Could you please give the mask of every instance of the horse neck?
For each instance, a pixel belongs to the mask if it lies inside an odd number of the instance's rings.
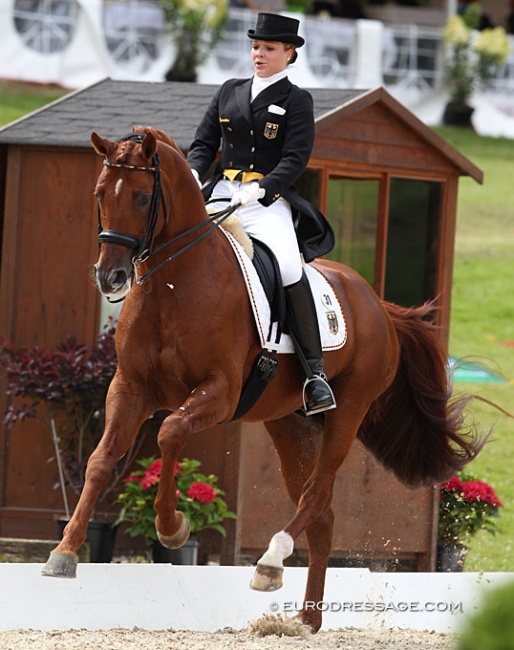
[[[179,266],[185,272],[196,274],[205,272],[205,266],[212,266],[212,260],[217,258],[217,252],[222,245],[224,238],[213,225],[206,212],[203,197],[187,164],[181,155],[174,150],[170,151],[166,146],[161,159],[161,178],[163,197],[163,203],[168,214],[164,227],[157,235],[154,244],[156,248],[163,247],[149,262],[149,267],[156,266],[171,256],[175,256],[170,265],[176,270]],[[188,246],[192,246],[183,252]]]
[[[167,158],[162,167],[166,179],[169,184],[168,190],[165,194],[165,200],[168,211],[168,220],[166,231],[168,238],[174,237],[186,231],[190,228],[200,223],[208,220],[203,197],[189,167],[180,153],[170,148]]]

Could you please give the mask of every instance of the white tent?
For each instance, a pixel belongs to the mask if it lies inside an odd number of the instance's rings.
[[[135,78],[148,81],[161,81],[172,60],[172,42],[165,30],[163,12],[154,2],[135,0],[0,0],[0,23],[2,35],[0,42],[0,78],[46,83],[57,83],[70,88],[82,87],[108,76],[114,78]]]

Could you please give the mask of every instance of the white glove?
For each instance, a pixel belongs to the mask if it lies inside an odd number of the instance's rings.
[[[259,200],[265,196],[265,189],[260,187],[257,181],[243,184],[240,189],[233,194],[230,205],[231,207],[238,206],[243,207],[252,202]]]
[[[202,183],[200,179],[199,174],[197,171],[197,170],[191,168],[191,172],[195,179],[200,189],[202,189]]]

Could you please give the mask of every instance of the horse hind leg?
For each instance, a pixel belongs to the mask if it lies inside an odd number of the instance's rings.
[[[306,592],[306,600],[317,602],[323,597],[325,573],[331,546],[332,528],[330,509],[335,475],[349,452],[367,408],[365,403],[357,404],[346,394],[338,398],[338,409],[327,412],[325,416],[325,430],[320,439],[319,451],[315,456],[314,464],[307,462],[302,469],[302,462],[298,457],[291,463],[297,452],[295,446],[308,438],[308,432],[300,432],[287,443],[280,444],[280,438],[270,431],[281,458],[284,477],[290,495],[297,504],[297,509],[295,515],[282,531],[273,537],[268,550],[259,560],[251,586],[263,590],[278,588],[281,581],[269,579],[283,569],[283,561],[292,551],[292,543],[304,530],[308,530],[309,548],[313,548],[320,542],[320,549],[309,562],[308,588]],[[313,629],[318,629],[321,624],[321,611],[303,609],[301,616]],[[292,476],[295,472],[303,478],[299,498],[297,493],[299,484]]]
[[[309,552],[309,564],[307,582],[302,610],[298,613],[298,618],[316,632],[322,627],[322,609],[319,604],[323,602],[326,572],[332,546],[334,515],[332,509],[328,508],[316,521],[305,529]]]
[[[282,473],[288,494],[293,502],[297,505],[304,485],[308,477],[313,471],[319,446],[319,439],[322,429],[318,424],[323,421],[323,417],[307,419],[297,415],[292,415],[281,420],[265,423],[280,458]],[[251,588],[260,591],[274,591],[280,589],[284,583],[282,579],[284,568],[283,561],[293,553],[294,541],[290,534],[284,531],[280,531],[274,535],[270,542],[268,549],[258,561],[255,572],[250,583]]]
[[[294,541],[290,534],[284,531],[280,531],[273,536],[270,542],[267,550],[262,557],[258,560],[256,569],[250,583],[251,588],[258,591],[275,591],[279,589],[283,586],[283,578],[284,566],[283,561],[291,555],[294,549]]]

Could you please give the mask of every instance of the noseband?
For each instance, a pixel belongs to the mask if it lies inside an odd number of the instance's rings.
[[[162,202],[164,212],[165,226],[168,218],[167,211],[162,192],[160,177],[160,163],[159,156],[157,152],[152,156],[152,166],[142,166],[110,162],[104,159],[103,163],[105,167],[136,171],[148,172],[154,174],[154,185],[151,200],[147,225],[143,237],[139,239],[129,234],[113,230],[103,230],[101,224],[101,214],[99,206],[98,219],[99,243],[117,244],[133,250],[133,256],[132,260],[134,264],[143,261],[149,257],[152,252],[159,212],[160,203]],[[143,134],[130,134],[118,141],[120,142],[131,140],[140,144],[143,140]]]

